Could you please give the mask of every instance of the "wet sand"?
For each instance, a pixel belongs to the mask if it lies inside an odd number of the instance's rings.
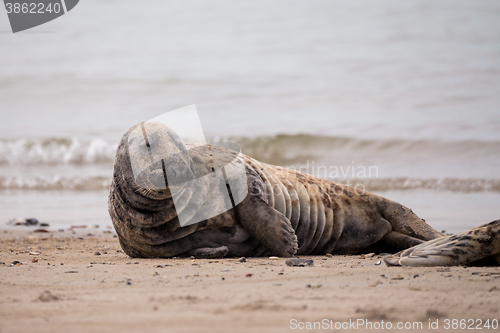
[[[461,331],[445,327],[454,319],[473,319],[475,328],[478,323],[500,319],[500,267],[405,268],[376,265],[381,257],[347,256],[302,256],[314,260],[313,267],[287,267],[284,258],[249,258],[240,263],[239,258],[202,260],[186,258],[170,259],[133,259],[123,253],[114,234],[97,229],[44,233],[34,233],[25,228],[0,231],[0,332],[243,332],[281,332],[300,331],[309,332],[358,330],[372,331],[367,321],[371,323],[373,331],[398,331],[397,325],[412,325],[418,331],[429,331],[429,322],[438,327],[437,331]]]

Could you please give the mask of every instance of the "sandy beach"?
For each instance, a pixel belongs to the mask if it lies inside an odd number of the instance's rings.
[[[313,260],[315,265],[308,267],[287,267],[284,258],[235,258],[202,260],[189,258],[159,259],[133,259],[123,253],[113,232],[96,229],[77,229],[73,231],[37,233],[26,228],[0,231],[0,332],[201,332],[277,332],[304,331],[308,332],[357,330],[362,331],[392,331],[412,327],[416,331],[428,331],[431,323],[435,331],[460,331],[459,326],[453,330],[453,319],[465,319],[468,327],[476,327],[482,321],[483,330],[488,318],[490,326],[500,319],[500,267],[457,267],[411,268],[387,267],[384,263],[377,265],[381,256],[303,256]]]

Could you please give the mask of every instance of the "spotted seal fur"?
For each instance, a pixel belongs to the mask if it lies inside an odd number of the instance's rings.
[[[248,156],[231,151],[222,152],[244,166],[247,180],[248,194],[242,202],[221,214],[181,228],[173,198],[175,184],[168,184],[168,188],[154,190],[138,186],[132,170],[129,147],[132,137],[133,131],[143,123],[134,126],[124,135],[117,149],[109,198],[109,212],[123,250],[131,257],[158,257],[193,256],[200,258],[277,255],[287,257],[295,255],[316,254],[356,254],[370,252],[400,252],[385,259],[388,265],[455,265],[466,264],[487,257],[497,257],[500,252],[500,222],[496,221],[462,234],[446,236],[431,227],[408,208],[398,203],[374,194],[293,170],[260,162]],[[165,168],[171,168],[178,177],[194,177],[213,168],[212,151],[224,151],[223,147],[185,144],[175,132],[161,123],[152,123],[147,145],[156,145],[167,151],[173,147],[181,153],[166,159],[166,163],[147,166],[147,171],[140,176],[146,181],[151,181],[165,173]],[[195,207],[210,207],[218,205],[210,200],[210,184],[202,184],[194,191],[205,191],[207,200],[196,203]],[[194,197],[187,195],[187,201]]]

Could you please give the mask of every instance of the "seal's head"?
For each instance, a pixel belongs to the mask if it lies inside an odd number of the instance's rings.
[[[188,149],[178,134],[169,127],[159,122],[148,121],[141,123],[130,130],[128,137],[128,153],[135,183],[135,189],[144,196],[153,199],[161,200],[174,196],[189,184],[193,180],[194,176],[192,169],[192,164]]]

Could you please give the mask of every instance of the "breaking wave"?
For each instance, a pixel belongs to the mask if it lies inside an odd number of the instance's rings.
[[[34,139],[23,139],[13,140],[0,140],[0,165],[36,165],[43,164],[47,165],[66,164],[88,164],[111,163],[113,162],[117,144],[113,144],[99,138],[91,140],[85,140],[77,138],[56,138]]]
[[[289,165],[299,163],[325,156],[329,156],[335,159],[341,159],[347,156],[356,156],[357,160],[371,159],[378,156],[397,158],[407,157],[416,158],[421,157],[431,161],[435,159],[472,160],[497,158],[500,154],[500,141],[477,141],[473,140],[449,142],[426,140],[375,139],[377,140],[356,138],[308,135],[310,134],[287,135],[282,134],[273,136],[252,138],[238,137],[226,138],[220,141],[231,141],[239,144],[244,153],[264,162],[279,165]]]
[[[278,135],[251,138],[241,137],[216,138],[209,141],[227,141],[236,143],[242,148],[242,152],[264,162],[279,165],[290,165],[321,157],[328,156],[341,159],[346,156],[356,156],[356,159],[361,160],[382,154],[386,156],[423,156],[429,160],[436,158],[475,159],[488,158],[500,156],[500,141],[468,141],[446,142],[427,140],[418,140],[378,139],[374,140],[357,138],[324,136],[304,134],[289,135],[282,134]],[[89,140],[72,137],[73,138],[52,138],[4,140],[0,140],[0,165],[58,165],[110,164],[113,162],[118,142],[109,142],[100,138]]]
[[[496,173],[500,155],[500,141],[468,141],[446,142],[427,140],[368,139],[297,134],[299,135],[279,135],[253,138],[241,137],[216,138],[209,141],[228,141],[236,143],[242,148],[242,152],[266,163],[285,166],[302,166],[308,161],[317,161],[317,165],[356,166],[350,162],[354,156],[359,163],[374,163],[385,169],[402,161],[399,165],[408,166],[431,165],[445,170],[439,174],[421,175],[415,167],[404,174],[386,172],[382,177],[372,176],[357,178],[353,175],[330,176],[335,181],[346,183],[348,177],[350,184],[359,185],[372,192],[396,190],[415,190],[419,189],[460,192],[500,192],[500,179]],[[111,175],[117,143],[98,138],[91,139],[71,138],[51,138],[29,139],[24,138],[13,140],[0,139],[0,190],[61,190],[78,191],[109,190],[110,178],[102,175]],[[476,167],[486,170],[481,174],[466,173]],[[16,173],[17,165],[22,172]],[[45,175],[46,170],[53,173]],[[408,178],[409,174],[417,177]],[[312,170],[312,174],[320,174]],[[453,166],[455,171],[450,172]]]

